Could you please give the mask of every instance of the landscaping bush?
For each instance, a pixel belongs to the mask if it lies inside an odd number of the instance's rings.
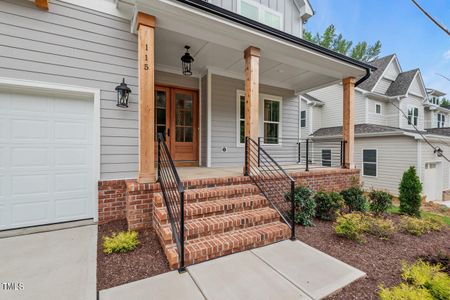
[[[391,237],[396,231],[396,228],[393,221],[387,219],[372,217],[368,217],[366,221],[368,223],[368,227],[367,232],[372,235],[373,235],[382,239],[387,239]]]
[[[421,219],[415,217],[407,216],[402,216],[400,223],[400,228],[404,231],[408,233],[416,236],[420,236],[425,233],[433,231],[440,231],[445,225],[439,218],[435,217],[428,217]]]
[[[138,234],[136,231],[129,231],[127,232],[121,232],[117,234],[115,233],[110,237],[103,237],[103,251],[105,254],[118,253],[123,253],[131,251],[135,249],[139,245]]]
[[[342,191],[341,190],[341,194],[350,213],[351,212],[356,211],[363,212],[367,211],[368,207],[368,203],[366,197],[364,196],[364,192],[360,186],[354,186]]]
[[[324,220],[332,221],[336,219],[337,212],[343,207],[344,203],[342,196],[338,193],[334,192],[328,193],[323,192],[319,192],[314,196],[314,200],[316,205],[316,216],[321,219]]]
[[[294,191],[294,202],[296,207],[295,218],[295,223],[300,224],[304,226],[313,226],[312,219],[315,215],[316,204],[312,198],[313,191],[305,187],[296,187]],[[290,193],[288,193],[287,197],[290,201]]]
[[[414,299],[435,299],[439,300],[450,299],[450,276],[442,271],[444,269],[439,265],[432,265],[419,259],[418,261],[413,264],[402,263],[402,279],[405,281],[399,285],[388,289],[381,288],[379,295],[381,300]]]
[[[427,289],[409,285],[405,284],[404,282],[399,285],[388,289],[381,288],[379,295],[381,300],[432,300],[434,299],[430,293]]]
[[[422,188],[422,184],[419,178],[416,174],[415,167],[411,166],[408,170],[404,172],[399,187],[400,212],[406,214],[418,217],[420,217],[421,196]]]
[[[438,265],[432,265],[426,262],[420,260],[415,263],[411,265],[403,263],[402,270],[402,278],[407,282],[417,287],[426,288],[435,299],[450,299],[450,276],[443,272],[442,266]]]
[[[384,191],[378,191],[374,190],[369,193],[370,210],[376,214],[377,215],[379,215],[385,213],[392,205],[392,195]]]
[[[350,213],[337,218],[337,225],[335,226],[335,230],[338,235],[345,237],[358,242],[364,242],[363,234],[368,231],[369,227],[364,215],[359,213]]]

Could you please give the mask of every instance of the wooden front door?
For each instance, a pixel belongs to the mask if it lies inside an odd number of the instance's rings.
[[[179,162],[198,162],[198,95],[197,91],[190,90],[179,88],[175,88],[160,86],[156,86],[155,91],[156,95],[155,100],[155,129],[157,133],[164,133],[166,138],[167,145],[170,150],[173,160]]]

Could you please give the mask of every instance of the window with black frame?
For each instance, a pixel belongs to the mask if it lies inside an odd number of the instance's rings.
[[[377,175],[377,150],[375,149],[364,149],[363,152],[363,175],[365,176],[369,176],[376,177]]]
[[[303,110],[301,112],[300,118],[301,128],[307,127],[306,126],[306,112],[307,111]]]

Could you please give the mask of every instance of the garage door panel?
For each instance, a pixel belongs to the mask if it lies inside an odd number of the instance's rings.
[[[36,175],[30,174],[32,175],[12,175],[12,194],[20,196],[28,195],[45,194],[49,194],[50,176],[46,174]]]
[[[25,203],[16,203],[12,205],[12,223],[14,227],[21,226],[28,226],[35,225],[41,223],[45,223],[45,221],[49,219],[50,206],[48,201],[41,201],[43,202]]]
[[[75,166],[78,167],[87,167],[91,160],[89,154],[92,151],[90,147],[74,147],[72,148],[56,148],[54,158],[55,156],[55,167],[60,168]]]
[[[9,138],[9,121],[5,116],[0,114],[0,143],[2,142],[6,142]],[[1,111],[1,106],[0,109]]]
[[[44,142],[49,142],[49,121],[43,120],[28,120],[23,119],[19,120],[11,120],[11,134],[12,142],[31,141]]]
[[[59,114],[77,115],[79,117],[83,117],[90,120],[90,114],[92,110],[92,102],[82,99],[70,98],[66,98],[55,96],[54,107],[55,112]]]
[[[79,198],[65,199],[56,201],[55,206],[55,218],[59,221],[65,219],[69,217],[74,218],[82,218],[87,217],[87,205],[84,196]]]
[[[16,94],[10,93],[11,105],[11,113],[28,113],[36,115],[42,115],[42,113],[50,113],[52,108],[50,100],[52,98],[49,96],[42,96],[34,94]]]
[[[49,162],[49,147],[42,148],[44,147],[11,147],[11,167],[16,168],[43,167],[48,168]]]
[[[88,127],[86,123],[80,122],[56,121],[54,126],[55,130],[54,137],[55,135],[55,142],[60,143],[60,142],[83,143],[89,143],[89,136]]]
[[[59,194],[63,193],[67,194],[68,193],[76,193],[83,192],[88,193],[88,182],[89,178],[86,176],[86,172],[81,173],[67,174],[55,174],[55,193]]]

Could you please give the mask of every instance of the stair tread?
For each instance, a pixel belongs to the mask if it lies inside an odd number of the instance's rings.
[[[267,200],[264,196],[260,195],[251,195],[247,196],[244,196],[232,198],[227,198],[211,200],[201,202],[187,203],[185,205],[185,216],[188,217],[204,214],[210,214],[224,211],[223,212],[235,209],[248,208],[254,204],[259,205],[266,205]],[[167,210],[166,206],[155,208],[156,215],[160,218],[165,220],[167,217]]]
[[[279,215],[272,207],[263,207],[250,210],[240,211],[222,215],[217,215],[194,219],[186,220],[185,229],[187,235],[194,234],[199,234],[212,231],[213,232],[220,230],[225,230],[233,227],[242,225],[253,226],[253,222],[258,222],[277,219]],[[172,230],[170,223],[161,226],[161,230],[167,238],[171,238]],[[246,222],[243,225],[242,221]],[[252,222],[248,221],[252,219]]]
[[[212,258],[211,255],[215,257],[233,253],[233,250],[237,250],[241,251],[243,249],[257,247],[280,240],[288,238],[290,231],[289,227],[284,223],[280,221],[274,221],[274,222],[232,231],[211,236],[202,237],[185,242],[186,260],[204,260]],[[165,246],[167,256],[178,257],[178,251],[175,244],[173,243]]]

